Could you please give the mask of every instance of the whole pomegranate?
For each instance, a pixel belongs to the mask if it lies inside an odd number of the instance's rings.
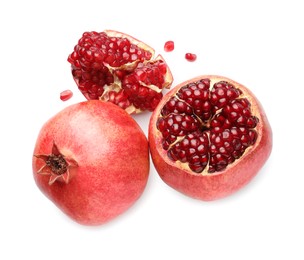
[[[138,113],[146,110],[153,111],[163,96],[162,90],[171,86],[173,79],[172,75],[165,61],[160,55],[154,58],[154,51],[151,47],[127,34],[111,30],[107,30],[103,32],[85,32],[74,48],[74,51],[69,55],[68,60],[71,65],[73,77],[79,89],[88,100],[97,99],[114,103],[124,109],[129,113]]]
[[[34,179],[41,191],[65,213],[78,223],[85,225],[100,225],[112,219],[125,211],[140,197],[146,185],[149,172],[149,156],[147,139],[139,126],[133,118],[122,109],[111,103],[93,100],[72,105],[64,109],[47,121],[42,128],[37,139],[32,162]]]
[[[230,79],[219,76],[206,75],[195,78],[178,85],[165,95],[163,99],[154,111],[151,118],[149,128],[149,142],[152,159],[156,169],[163,181],[175,189],[191,197],[203,200],[215,200],[231,194],[238,190],[250,181],[257,173],[269,157],[272,147],[272,132],[262,106],[253,94],[244,86]]]

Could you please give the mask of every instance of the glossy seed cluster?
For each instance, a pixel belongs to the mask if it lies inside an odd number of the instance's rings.
[[[167,64],[162,60],[151,60],[153,54],[148,50],[146,50],[134,44],[127,38],[110,36],[103,32],[85,32],[74,48],[74,51],[69,55],[68,60],[72,66],[72,75],[77,84],[79,89],[87,99],[100,99],[104,96],[106,100],[116,104],[125,109],[132,105],[141,111],[148,110],[152,111],[163,97],[161,91],[168,83],[165,78],[167,73]]]
[[[217,82],[211,87],[209,79],[203,79],[184,86],[164,105],[161,111],[161,116],[157,122],[157,127],[162,134],[163,140],[162,144],[168,155],[171,160],[186,163],[193,172],[200,173],[206,169],[210,173],[212,173],[224,170],[227,166],[242,156],[246,149],[254,144],[257,138],[257,133],[255,129],[259,121],[257,117],[252,114],[250,102],[243,96],[241,91],[228,82],[223,81]]]
[[[162,99],[163,95],[161,91],[164,86],[165,82],[164,76],[167,72],[167,65],[161,60],[157,60],[155,61],[151,61],[144,64],[140,62],[134,72],[127,75],[123,78],[122,83],[122,87],[127,95],[130,97],[129,99],[133,104],[136,108],[143,110],[153,111],[160,101]],[[153,86],[159,89],[159,91],[156,91],[152,88],[148,88],[144,86]]]
[[[69,56],[69,60],[74,66],[79,68],[84,67],[90,69],[100,69],[102,65],[101,61],[108,64],[112,67],[119,67],[127,63],[133,62],[137,60],[142,61],[151,59],[152,53],[148,51],[142,49],[136,45],[132,44],[127,38],[117,37],[113,37],[109,36],[104,32],[85,32],[82,37],[78,42],[74,49],[73,53]]]

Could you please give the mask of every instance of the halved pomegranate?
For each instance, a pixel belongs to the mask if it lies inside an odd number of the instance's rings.
[[[178,191],[195,198],[203,200],[212,200],[222,198],[235,192],[249,182],[257,173],[269,157],[272,147],[272,131],[263,108],[252,92],[242,85],[226,77],[206,75],[195,78],[180,84],[166,94],[152,114],[149,127],[149,140],[152,159],[155,167],[163,181]]]
[[[95,99],[112,102],[124,109],[129,113],[138,113],[146,110],[153,111],[163,96],[162,90],[171,86],[173,79],[171,72],[163,58],[159,55],[154,59],[154,51],[151,47],[140,41],[126,34],[111,30],[107,30],[103,32],[85,32],[74,48],[74,51],[69,55],[68,60],[71,65],[73,77],[79,89],[88,100]]]

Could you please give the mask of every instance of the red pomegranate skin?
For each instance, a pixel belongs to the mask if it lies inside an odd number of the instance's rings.
[[[36,142],[32,164],[34,179],[40,190],[66,214],[78,223],[85,225],[100,225],[107,222],[126,211],[141,196],[147,183],[149,171],[149,161],[148,142],[143,132],[135,120],[122,109],[111,103],[101,102],[97,100],[93,100],[72,105],[66,108],[51,118],[43,125]],[[67,184],[59,178],[53,183],[49,184],[50,176],[38,174],[39,169],[46,163],[34,155],[47,155],[51,153],[54,141],[62,155],[73,159],[77,162],[78,166],[70,168],[70,178]]]
[[[182,83],[178,85],[166,94],[161,102],[155,110],[152,115],[149,126],[149,136],[148,136],[151,155],[154,166],[162,180],[167,184],[176,190],[184,194],[193,198],[205,201],[210,201],[220,199],[229,196],[248,184],[259,171],[265,163],[270,155],[272,148],[272,130],[262,106],[258,100],[250,90],[244,86],[230,79],[220,76],[207,75],[200,76]],[[258,137],[254,145],[246,150],[242,157],[236,160],[224,170],[210,174],[197,174],[188,169],[184,168],[180,162],[176,162],[169,159],[166,151],[162,148],[161,135],[156,126],[157,120],[161,110],[165,103],[183,86],[191,82],[195,82],[203,78],[209,78],[216,81],[224,80],[231,83],[242,91],[247,97],[251,104],[252,111],[260,119],[256,129]]]

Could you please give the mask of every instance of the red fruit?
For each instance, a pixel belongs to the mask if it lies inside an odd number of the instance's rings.
[[[197,59],[197,55],[192,53],[186,53],[185,55],[185,59],[191,62],[195,61]]]
[[[149,170],[148,143],[144,134],[135,120],[119,107],[110,103],[97,101],[88,101],[69,106],[47,121],[42,128],[36,142],[33,159],[33,172],[35,181],[40,190],[64,212],[74,220],[83,225],[101,225],[127,210],[140,196],[144,190],[147,182]]]
[[[88,100],[97,99],[114,103],[124,109],[129,113],[138,113],[146,110],[153,111],[156,106],[162,98],[162,90],[171,86],[173,80],[172,75],[168,67],[163,58],[159,55],[154,59],[154,50],[149,46],[126,34],[109,30],[100,33],[96,32],[85,32],[74,48],[74,51],[69,55],[68,60],[71,65],[73,77],[79,89]]]
[[[170,52],[174,50],[174,41],[167,41],[164,46],[164,50],[167,52]]]
[[[70,90],[65,90],[60,93],[60,98],[62,101],[66,101],[70,99],[73,95],[73,92]]]
[[[224,197],[233,193],[249,182],[257,173],[269,157],[272,147],[272,132],[262,106],[253,94],[244,86],[230,79],[218,76],[201,76],[180,84],[166,94],[152,115],[149,127],[149,141],[151,154],[154,165],[160,176],[168,185],[181,192],[192,197],[203,200],[212,200]]]

